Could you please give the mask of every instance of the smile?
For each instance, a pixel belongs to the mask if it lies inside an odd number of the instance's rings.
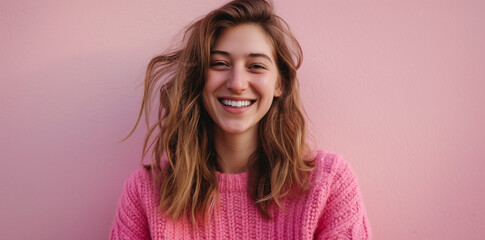
[[[254,103],[254,100],[234,100],[224,99],[222,98],[218,100],[224,105],[230,107],[239,108],[243,107],[247,107]]]

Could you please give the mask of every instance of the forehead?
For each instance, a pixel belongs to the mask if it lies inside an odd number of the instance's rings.
[[[263,53],[274,58],[274,49],[269,37],[260,26],[253,24],[240,24],[224,30],[219,36],[216,41],[212,49],[213,52],[215,50],[228,52],[232,55],[236,55],[240,54],[244,55],[248,55],[252,53]]]

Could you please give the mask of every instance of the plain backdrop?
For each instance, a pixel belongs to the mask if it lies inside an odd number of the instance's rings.
[[[289,24],[303,47],[304,62],[299,74],[302,97],[310,120],[309,126],[316,147],[341,154],[352,166],[357,175],[375,239],[482,239],[485,234],[485,106],[485,1],[433,0],[294,1],[276,0],[276,10]],[[142,83],[146,66],[151,57],[164,51],[175,35],[190,22],[224,3],[219,0],[167,1],[163,0],[125,1],[0,0],[0,239],[107,239],[123,183],[139,165],[144,129],[140,128],[127,142],[119,143],[128,133],[135,122],[141,101]]]

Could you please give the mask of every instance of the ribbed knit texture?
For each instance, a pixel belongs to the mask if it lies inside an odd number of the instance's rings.
[[[315,168],[311,176],[311,188],[306,194],[302,194],[295,198],[284,198],[284,210],[277,207],[271,209],[273,220],[267,220],[261,216],[255,204],[250,198],[247,192],[248,173],[232,174],[217,173],[220,191],[220,207],[213,214],[204,228],[200,226],[196,229],[186,220],[174,221],[156,212],[158,199],[157,192],[153,187],[151,176],[147,170],[141,169],[133,173],[126,183],[122,193],[111,233],[111,239],[263,239],[267,240],[278,239],[370,239],[370,231],[358,187],[357,180],[349,165],[337,155],[318,151],[316,155]]]

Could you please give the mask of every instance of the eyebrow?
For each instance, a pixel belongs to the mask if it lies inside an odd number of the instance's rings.
[[[268,59],[272,64],[272,62],[271,58],[267,55],[263,53],[251,53],[247,55],[249,56],[247,57],[251,57],[253,58],[258,57],[262,57]],[[230,55],[229,53],[224,51],[218,50],[213,50],[212,52],[211,50],[211,55],[214,54],[220,54],[229,57]]]

